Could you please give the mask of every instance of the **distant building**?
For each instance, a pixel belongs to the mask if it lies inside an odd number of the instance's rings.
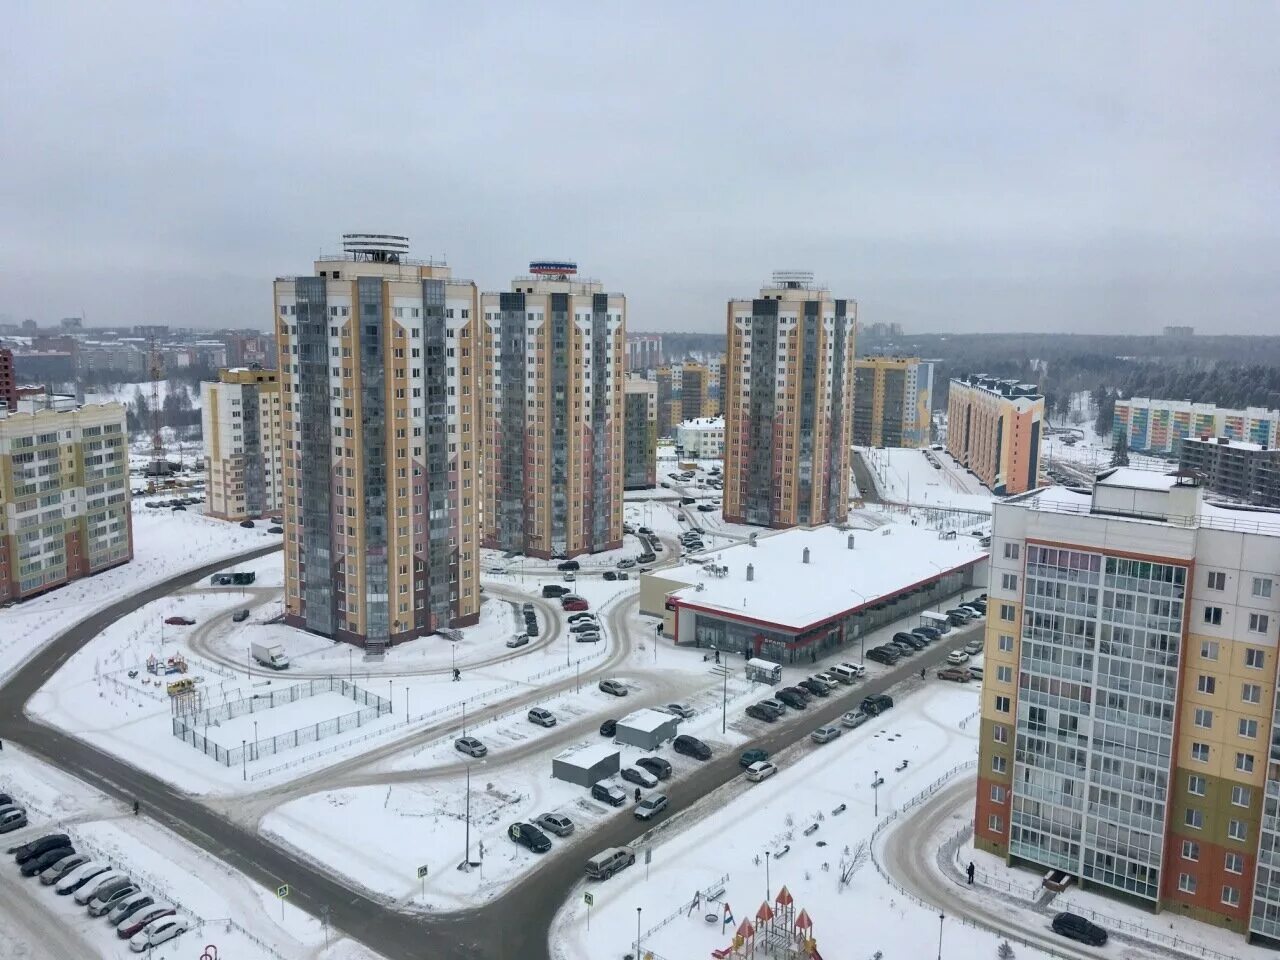
[[[17,386],[14,375],[13,354],[10,349],[0,349],[0,408],[13,412],[17,410],[18,402]]]
[[[705,365],[693,362],[686,362],[681,366],[680,385],[680,420],[685,421],[711,415],[713,405],[709,393],[709,370]]]
[[[854,394],[853,443],[861,446],[921,448],[928,445],[930,441],[932,379],[933,365],[918,358],[890,357],[863,357],[856,360],[856,384]]]
[[[1249,442],[1220,437],[1189,438],[1182,439],[1179,446],[1179,470],[1196,472],[1210,491],[1248,504],[1271,508],[1280,508],[1280,449]]]
[[[708,405],[704,408],[706,416],[721,416],[723,412],[723,381],[726,362],[725,354],[718,354],[709,358],[706,363],[708,374]]]
[[[1195,336],[1195,330],[1194,326],[1166,326],[1162,329],[1164,337],[1183,338],[1189,338]]]
[[[646,489],[656,486],[657,396],[657,382],[634,375],[628,375],[624,384],[624,489]]]
[[[14,372],[15,380],[24,383],[51,383],[61,384],[73,381],[76,375],[75,360],[71,353],[64,351],[47,351],[26,350],[14,352]]]
[[[679,421],[679,397],[676,391],[671,367],[663,366],[656,371],[657,432],[660,438],[672,438],[675,426]]]
[[[1002,496],[1024,492],[1039,486],[1040,445],[1045,401],[1036,386],[979,375],[951,379],[949,384],[947,450],[953,457],[970,470],[994,493]]]
[[[22,599],[132,560],[133,553],[125,407],[117,403],[77,407],[69,398],[60,398],[56,406],[51,398],[40,404],[23,401],[16,412],[0,409],[0,535],[0,601]]]
[[[219,371],[219,380],[201,383],[201,412],[207,474],[207,514],[225,520],[240,521],[268,516],[282,510],[284,484],[281,392],[277,372],[259,369],[233,368]]]
[[[83,320],[79,317],[69,317],[60,319],[59,326],[61,330],[71,333],[77,333],[83,331]]]
[[[627,333],[626,338],[626,372],[645,375],[663,365],[663,340],[661,334]]]
[[[724,457],[725,421],[722,417],[692,419],[682,422],[677,429],[676,441],[686,458],[707,459],[718,459]]]
[[[1160,454],[1178,454],[1178,444],[1183,438],[1210,436],[1241,440],[1272,447],[1280,443],[1280,411],[1254,407],[1239,409],[1221,408],[1213,404],[1143,398],[1115,400],[1112,431],[1113,442],[1123,435],[1130,450]]]
[[[728,375],[723,394],[726,424],[724,514],[725,520],[779,528],[847,521],[854,379],[855,300],[833,298],[826,288],[814,285],[812,274],[802,271],[779,271],[754,299],[730,300],[727,311]]]

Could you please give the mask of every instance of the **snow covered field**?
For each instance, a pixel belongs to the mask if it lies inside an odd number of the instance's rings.
[[[955,462],[946,452],[905,448],[874,448],[858,447],[856,452],[865,462],[877,485],[880,495],[888,501],[927,508],[975,510],[989,512],[995,497],[973,476]],[[934,468],[928,456],[935,457],[941,468]]]

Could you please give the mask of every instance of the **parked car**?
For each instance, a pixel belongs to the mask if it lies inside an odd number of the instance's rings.
[[[155,904],[154,896],[143,891],[136,892],[118,901],[109,912],[107,919],[112,925],[116,925],[147,907]]]
[[[576,582],[576,573],[572,572],[567,572],[562,575],[562,579],[566,582]]]
[[[558,598],[570,592],[569,588],[556,584],[547,584],[542,587],[542,596],[545,598]]]
[[[657,786],[658,780],[653,774],[642,768],[634,766],[630,766],[621,768],[620,774],[621,778],[626,781],[643,787],[650,788]]]
[[[952,608],[944,612],[954,625],[959,626],[963,625],[975,618],[972,611],[959,608]]]
[[[758,705],[774,712],[780,716],[784,714],[786,710],[786,705],[781,701],[775,698],[769,698],[760,701]]]
[[[283,534],[283,526],[272,526],[268,528],[267,532],[271,534]]]
[[[616,727],[617,721],[614,719],[608,719],[601,723],[599,730],[601,736],[612,737],[616,736]]]
[[[739,759],[739,763],[741,767],[746,768],[755,763],[767,760],[770,757],[768,751],[760,748],[751,748],[742,752]]]
[[[746,777],[749,781],[758,782],[768,778],[776,773],[778,768],[771,761],[765,760],[753,764],[746,769]]]
[[[17,863],[22,864],[35,857],[40,855],[49,850],[71,845],[68,834],[58,833],[45,835],[20,845],[9,848],[8,852],[13,854]]]
[[[118,936],[123,939],[128,939],[135,935],[149,924],[161,918],[175,914],[175,909],[167,903],[157,902],[136,912],[120,921],[116,927]]]
[[[248,619],[250,612],[248,609],[242,609],[233,614],[232,618],[233,622],[243,622]]]
[[[62,896],[70,895],[78,890],[86,883],[95,877],[101,876],[111,870],[110,864],[103,861],[90,861],[90,862],[72,870],[63,877],[55,886],[55,891]]]
[[[534,821],[537,826],[560,837],[565,837],[574,833],[575,825],[571,819],[562,814],[548,812],[540,815]]]
[[[175,915],[164,917],[149,924],[131,938],[129,942],[130,950],[137,953],[149,950],[173,939],[185,932],[189,929],[189,923],[185,918]]]
[[[916,650],[923,649],[928,643],[917,635],[907,632],[897,632],[893,636],[891,641],[900,645],[904,644],[912,650]]]
[[[646,821],[656,816],[668,807],[669,801],[665,795],[654,795],[644,799],[635,807],[634,814],[637,819]]]
[[[861,711],[850,711],[843,714],[841,718],[841,723],[846,727],[852,729],[856,728],[866,722],[870,717]]]
[[[635,567],[638,561],[634,558],[624,558],[618,561],[617,566],[620,569],[629,569]]]
[[[954,650],[947,655],[947,663],[954,665],[960,665],[968,662],[970,655],[963,650]]]
[[[27,860],[20,866],[20,874],[24,877],[31,877],[43,871],[57,862],[76,853],[68,843],[66,846],[53,848]]]
[[[873,716],[884,712],[893,707],[894,703],[893,699],[889,695],[883,694],[866,697],[860,704],[860,708],[863,713]]]
[[[527,715],[527,719],[534,724],[547,728],[554,727],[557,723],[557,719],[555,715],[545,708],[536,707],[529,710]]]
[[[819,672],[811,678],[827,685],[830,690],[834,690],[840,686],[840,680],[830,672]]]
[[[810,739],[817,743],[826,743],[837,738],[841,735],[842,731],[839,726],[831,725],[825,725],[813,731],[810,735]]]
[[[767,708],[760,704],[750,704],[745,711],[746,716],[770,723],[776,722],[779,715],[774,711]]]
[[[941,634],[936,628],[925,626],[912,628],[911,632],[922,637],[931,642],[936,641],[941,638]]]
[[[606,880],[620,870],[635,863],[635,850],[628,846],[620,846],[607,849],[588,860],[586,866],[586,874],[589,878],[599,880]]]
[[[126,874],[119,870],[110,870],[89,879],[74,892],[74,900],[81,905],[87,905],[99,892],[106,893],[124,883],[128,883],[129,879]]]
[[[1102,928],[1081,916],[1067,912],[1057,913],[1052,922],[1052,929],[1057,933],[1071,939],[1093,946],[1102,946],[1107,942],[1108,936],[1107,932]]]
[[[946,667],[938,670],[936,675],[939,679],[963,683],[967,683],[971,679],[969,670],[959,667]]]
[[[653,530],[646,526],[639,526],[637,532],[640,534],[652,536],[654,532]]]
[[[695,711],[686,705],[678,703],[670,703],[665,706],[665,711],[683,719],[690,719],[695,715]]]
[[[830,673],[843,683],[848,684],[852,684],[865,675],[865,667],[861,665],[842,662],[831,669]]]
[[[678,735],[673,742],[673,747],[676,752],[704,761],[710,759],[712,755],[710,748],[703,741],[688,735]]]
[[[819,683],[812,679],[804,679],[797,682],[797,686],[807,691],[814,696],[818,696],[825,697],[829,696],[829,692],[825,685]]]
[[[984,675],[984,670],[982,666],[974,666],[970,665],[967,669],[972,678],[981,681]]]
[[[581,643],[592,643],[599,642],[602,638],[598,632],[593,632],[591,633],[582,633],[575,635],[575,641]]]
[[[672,774],[672,767],[670,763],[662,758],[654,756],[647,756],[636,759],[636,765],[646,770],[659,780],[669,779]]]
[[[626,802],[627,794],[620,786],[606,781],[601,781],[594,784],[591,789],[592,798],[606,802],[613,806],[620,806]]]
[[[192,618],[184,616],[172,616],[165,619],[164,623],[167,625],[179,625],[188,626],[193,625],[197,622]]]
[[[775,698],[783,703],[787,706],[797,710],[801,710],[805,709],[805,698],[788,688],[776,692]]]
[[[55,883],[72,870],[89,862],[90,858],[87,854],[74,853],[65,855],[42,871],[40,875],[40,882],[44,885],[51,885]]]
[[[975,639],[967,642],[963,647],[964,651],[972,655],[978,655],[983,653],[984,649],[984,642],[980,639]]]
[[[618,680],[606,678],[599,681],[598,685],[598,689],[608,694],[619,697],[624,697],[628,695],[628,688]]]
[[[867,659],[887,665],[891,665],[897,662],[902,656],[901,652],[895,648],[891,651],[884,647],[876,647],[866,652]]]
[[[578,571],[580,568],[580,563],[575,560],[567,560],[557,564],[557,569],[560,571]]]
[[[88,904],[88,912],[90,916],[97,917],[105,915],[119,903],[127,898],[140,892],[140,888],[130,880],[119,886],[115,886],[111,889],[100,889],[94,897]]]
[[[607,570],[602,574],[604,581],[618,581],[618,573],[612,570]]]
[[[463,753],[475,758],[483,757],[487,755],[487,748],[482,742],[475,738],[465,736],[456,739],[454,743],[455,749]]]
[[[783,688],[784,691],[789,692],[801,698],[806,704],[814,698],[814,694],[807,690],[801,686],[800,685]]]
[[[529,644],[530,639],[527,633],[522,633],[514,636],[506,642],[506,647],[513,649]]]
[[[569,600],[562,598],[562,608],[567,611],[585,611],[589,609],[589,603],[584,599],[578,598],[573,600]]]
[[[580,620],[571,624],[569,628],[570,632],[574,633],[591,632],[599,632],[600,628],[599,622],[593,618],[586,620]]]
[[[508,830],[508,835],[512,840],[536,853],[542,853],[551,849],[551,843],[548,837],[534,825],[522,822],[518,822],[511,825]]]

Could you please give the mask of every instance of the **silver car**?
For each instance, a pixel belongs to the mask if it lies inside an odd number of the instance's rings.
[[[456,749],[460,752],[476,758],[487,756],[487,747],[477,739],[472,737],[461,737],[456,739],[454,744]]]
[[[560,837],[565,837],[574,833],[575,825],[571,819],[562,814],[548,812],[540,815],[534,820],[535,824],[543,829]]]

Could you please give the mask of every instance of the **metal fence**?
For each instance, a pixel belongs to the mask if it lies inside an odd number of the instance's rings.
[[[272,692],[253,695],[201,710],[172,717],[172,734],[226,766],[270,756],[349,731],[392,711],[391,701],[359,688],[347,680],[335,677],[322,677]],[[256,713],[328,692],[335,692],[362,705],[359,710],[236,747],[224,747],[207,735],[208,728],[230,719]]]

